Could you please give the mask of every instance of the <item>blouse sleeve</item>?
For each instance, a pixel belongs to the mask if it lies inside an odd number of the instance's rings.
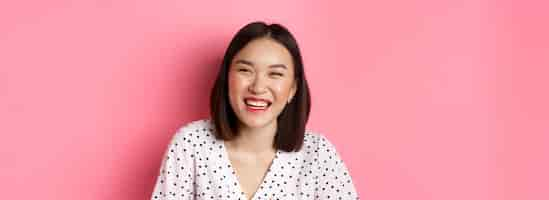
[[[193,199],[194,191],[193,183],[194,181],[194,157],[192,157],[192,149],[190,149],[188,143],[189,139],[185,138],[185,128],[181,128],[172,138],[164,154],[153,192],[151,196],[151,200],[174,200]]]
[[[331,199],[354,200],[358,200],[359,198],[355,188],[350,174],[345,164],[336,150],[335,146],[324,136],[321,135],[320,138],[318,150],[318,161],[320,165],[319,170],[320,168],[318,191],[317,197],[320,199]]]

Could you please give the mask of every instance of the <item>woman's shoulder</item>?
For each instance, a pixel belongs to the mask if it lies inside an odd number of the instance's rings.
[[[326,141],[328,140],[326,136],[322,133],[314,130],[309,130],[309,129],[305,131],[304,138],[304,144],[307,143],[316,143]]]
[[[324,134],[312,131],[308,131],[310,132],[306,132],[303,146],[301,150],[304,160],[311,163],[315,166],[321,165],[325,167],[340,167],[344,163],[334,143],[329,139]]]
[[[179,127],[179,131],[197,131],[205,131],[205,129],[212,130],[212,128],[213,126],[210,118],[206,118],[202,119],[199,119],[185,123]]]
[[[328,151],[332,150],[335,151],[335,147],[331,141],[322,133],[317,131],[311,130],[306,130],[305,133],[303,146],[305,147],[309,147],[309,148],[313,147],[317,150],[322,149],[327,149]]]
[[[185,123],[178,128],[176,132],[174,137],[178,140],[182,141],[186,141],[188,143],[196,144],[200,143],[209,142],[215,140],[215,136],[213,135],[214,127],[211,121],[208,117],[204,119],[200,119],[192,121]]]

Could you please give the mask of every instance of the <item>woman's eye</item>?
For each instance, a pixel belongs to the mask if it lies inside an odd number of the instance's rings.
[[[249,72],[249,70],[247,69],[238,69],[238,72]]]
[[[284,75],[282,73],[278,73],[275,72],[271,73],[271,75],[276,76],[282,77]]]

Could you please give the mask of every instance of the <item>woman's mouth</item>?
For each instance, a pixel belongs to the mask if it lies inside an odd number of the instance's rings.
[[[269,100],[256,98],[245,98],[244,100],[247,110],[253,112],[264,111],[269,108],[269,107],[272,103]]]

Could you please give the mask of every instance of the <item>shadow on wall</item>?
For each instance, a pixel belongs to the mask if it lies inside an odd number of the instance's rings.
[[[133,197],[142,196],[146,199],[150,198],[160,167],[163,156],[169,142],[177,129],[186,123],[198,119],[209,117],[209,95],[220,66],[225,49],[228,43],[219,35],[220,31],[209,31],[210,36],[202,34],[192,38],[188,37],[178,37],[167,45],[174,48],[174,55],[165,67],[171,72],[166,74],[166,79],[160,83],[162,87],[168,88],[160,97],[158,105],[150,114],[155,117],[150,117],[148,126],[138,126],[137,130],[127,130],[135,133],[135,141],[124,151],[123,160],[117,168],[116,177],[111,177],[110,181],[116,180],[118,188],[113,188],[110,197],[117,197],[124,196]],[[217,33],[217,36],[212,33]]]

